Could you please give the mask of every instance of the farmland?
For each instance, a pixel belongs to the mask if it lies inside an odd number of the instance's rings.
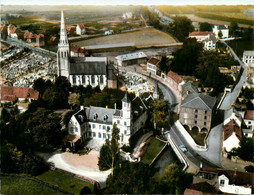
[[[134,43],[136,47],[149,47],[149,46],[165,44],[176,43],[175,39],[171,36],[170,35],[160,31],[153,28],[145,28],[147,29],[143,29],[135,31],[118,34],[96,38],[88,39],[89,40],[80,41],[73,43],[73,44],[81,46],[96,45],[112,44],[121,43]]]
[[[164,14],[169,15],[186,15],[193,14],[196,16],[203,18],[221,21],[234,22],[236,22],[240,24],[251,25],[253,26],[253,18],[251,17],[250,10],[254,8],[254,6],[252,5],[239,5],[235,6],[231,5],[225,6],[227,5],[198,5],[176,6],[170,6],[160,5],[162,6],[157,6]]]

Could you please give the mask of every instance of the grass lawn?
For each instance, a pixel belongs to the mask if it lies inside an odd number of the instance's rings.
[[[206,133],[200,133],[199,134],[198,129],[193,128],[195,129],[191,130],[186,129],[193,139],[194,139],[195,143],[199,145],[204,146],[204,142],[206,135]]]
[[[69,192],[76,193],[74,194],[79,194],[83,187],[84,188],[86,186],[93,190],[93,185],[89,183],[73,178],[67,175],[62,174],[55,171],[50,170],[36,177],[38,179],[51,184],[56,185],[60,188]]]
[[[28,180],[20,178],[10,177],[1,177],[1,194],[21,194],[28,195],[35,194],[33,195],[44,194],[42,195],[51,194],[57,194],[54,190],[50,189],[47,188],[35,182]]]
[[[131,32],[128,32],[106,36],[94,38],[89,39],[81,41],[74,42],[72,43],[79,46],[98,45],[110,44],[125,43],[133,43],[138,47],[147,46],[147,47],[155,45],[165,44],[176,43],[176,42],[173,37],[172,37],[168,34],[153,28],[147,28],[149,29],[144,29]]]
[[[150,142],[146,151],[141,161],[146,164],[150,164],[152,161],[157,155],[165,145],[165,143],[160,141],[155,138],[153,138],[151,142]]]

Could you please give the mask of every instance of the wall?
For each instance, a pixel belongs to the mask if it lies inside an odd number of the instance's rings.
[[[179,120],[174,123],[176,124],[174,124],[179,131],[185,139],[194,150],[205,151],[207,151],[208,148],[206,143],[205,146],[203,146],[197,145],[193,139],[185,129],[179,121]]]

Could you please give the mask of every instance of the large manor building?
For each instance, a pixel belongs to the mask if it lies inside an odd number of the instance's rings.
[[[85,86],[90,85],[93,87],[99,86],[101,90],[105,87],[113,88],[117,88],[117,80],[114,71],[113,66],[108,65],[106,57],[75,57],[70,55],[70,47],[68,41],[65,25],[63,10],[61,14],[60,41],[58,45],[57,58],[57,76],[63,76],[67,77],[72,85],[81,85]]]

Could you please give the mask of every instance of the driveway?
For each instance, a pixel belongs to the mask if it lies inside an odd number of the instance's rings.
[[[78,156],[77,154],[67,153],[68,152],[61,153],[57,153],[49,156],[47,155],[39,155],[41,156],[47,160],[47,162],[53,163],[55,167],[75,174],[89,178],[90,178],[98,182],[102,188],[106,187],[106,181],[108,176],[111,172],[111,170],[105,171],[99,171],[98,166],[98,160],[99,152],[95,151],[92,151],[87,155]]]

